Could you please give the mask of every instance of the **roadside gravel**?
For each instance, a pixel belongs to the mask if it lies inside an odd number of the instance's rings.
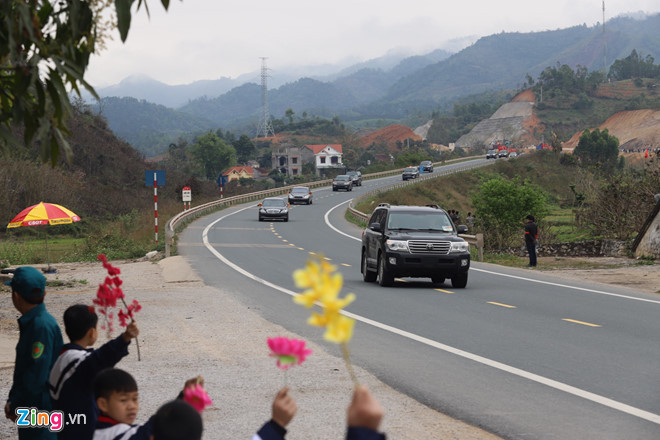
[[[144,422],[163,403],[177,395],[186,380],[200,374],[205,378],[205,387],[215,403],[203,413],[205,428],[204,440],[247,439],[269,418],[272,400],[277,390],[287,383],[300,409],[289,427],[288,439],[343,439],[345,427],[345,411],[351,395],[352,386],[339,352],[328,352],[316,344],[309,344],[313,353],[303,365],[283,374],[268,355],[266,338],[276,336],[298,337],[279,326],[271,323],[233,298],[230,292],[203,284],[182,257],[176,256],[159,261],[112,262],[121,269],[127,300],[138,299],[144,308],[138,313],[139,339],[142,360],[138,362],[135,347],[131,346],[129,355],[117,365],[134,375],[139,385],[141,405],[137,422]],[[499,437],[441,414],[394,390],[363,369],[357,368],[356,374],[360,382],[367,385],[384,407],[386,413],[382,426],[390,439],[495,440]],[[60,321],[65,308],[76,303],[91,304],[98,285],[106,275],[100,263],[57,264],[57,274],[46,274],[49,282],[63,282],[63,287],[50,286],[46,300],[48,310]],[[0,395],[7,396],[12,378],[15,345],[18,339],[17,312],[13,307],[8,289],[2,285],[0,304]],[[0,423],[0,439],[16,439],[16,428],[4,417]],[[107,339],[102,331],[97,347]]]

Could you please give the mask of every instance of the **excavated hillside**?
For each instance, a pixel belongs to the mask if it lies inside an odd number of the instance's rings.
[[[517,95],[512,101],[501,106],[491,117],[480,122],[467,134],[460,137],[456,142],[456,147],[465,148],[481,147],[488,146],[495,141],[510,140],[513,144],[525,147],[535,145],[538,141],[533,137],[534,129],[539,123],[533,112],[534,102],[534,95],[531,90],[527,90]]]
[[[397,142],[405,142],[407,138],[416,141],[420,141],[424,139],[413,132],[413,130],[405,126],[397,124],[393,124],[371,133],[360,138],[360,143],[363,147],[367,147],[373,144],[378,145],[386,145],[389,151],[394,151],[398,149]]]
[[[614,114],[598,127],[601,131],[607,129],[610,134],[618,138],[620,147],[626,149],[638,150],[646,148],[655,148],[660,145],[660,111],[650,110],[636,110],[632,111],[627,111]],[[581,132],[577,132],[568,141],[564,142],[562,147],[563,151],[571,152],[577,146]]]

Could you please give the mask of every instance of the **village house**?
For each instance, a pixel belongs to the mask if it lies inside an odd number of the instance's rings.
[[[250,166],[233,166],[222,175],[227,177],[227,182],[229,182],[243,178],[254,179],[254,169]]]
[[[304,145],[300,147],[290,144],[283,144],[277,147],[273,147],[272,156],[272,167],[289,176],[294,176],[302,174],[302,165],[308,163],[313,163],[317,175],[321,176],[325,175],[326,170],[336,168],[340,169],[344,167],[342,160],[342,145],[336,144]]]

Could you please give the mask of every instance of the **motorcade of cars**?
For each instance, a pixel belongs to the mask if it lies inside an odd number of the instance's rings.
[[[289,205],[283,198],[271,197],[263,200],[258,206],[259,207],[258,220],[263,221],[267,219],[280,219],[287,223],[289,219]]]
[[[441,284],[449,277],[454,288],[466,288],[470,263],[469,244],[458,234],[466,234],[468,229],[466,225],[455,226],[446,211],[436,205],[420,206],[395,206],[385,203],[379,205],[372,214],[362,235],[361,258],[361,272],[365,282],[377,282],[382,286],[392,286],[395,277],[429,277],[434,284]]]
[[[517,152],[513,151],[515,152],[511,152],[509,155],[510,158],[513,158],[518,156]]]
[[[345,174],[352,178],[353,183],[353,186],[362,186],[362,177],[361,172],[356,170],[357,171],[349,171]]]
[[[350,176],[346,175],[339,175],[334,178],[332,185],[332,190],[337,191],[341,189],[348,191],[352,191],[353,187],[353,182]]]
[[[431,174],[434,170],[434,166],[432,161],[428,160],[424,161],[423,160],[420,164],[420,168],[422,169],[422,172],[431,172]]]
[[[416,167],[408,167],[403,171],[402,176],[402,180],[406,180],[418,178],[419,176],[419,169]]]
[[[498,158],[498,154],[497,151],[493,149],[494,150],[489,150],[486,155],[486,159],[496,159]]]
[[[288,194],[288,200],[289,204],[303,203],[308,205],[313,203],[313,193],[311,192],[309,187],[293,187]]]
[[[509,153],[506,149],[504,149],[499,151],[498,155],[500,158],[504,158],[508,157]]]

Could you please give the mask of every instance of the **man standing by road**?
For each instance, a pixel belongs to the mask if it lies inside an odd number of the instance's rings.
[[[527,249],[529,256],[529,263],[528,267],[535,267],[537,264],[536,247],[538,239],[538,229],[533,215],[527,215],[525,221],[526,221],[525,228],[525,241]]]

